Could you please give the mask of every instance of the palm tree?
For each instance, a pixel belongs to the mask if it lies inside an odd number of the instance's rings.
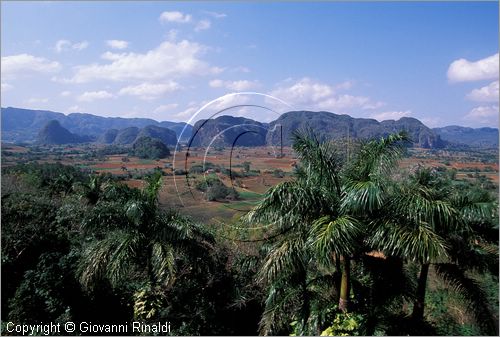
[[[261,283],[268,287],[268,295],[265,312],[261,324],[264,333],[269,333],[279,311],[293,306],[293,301],[299,298],[299,311],[294,313],[299,322],[299,333],[318,333],[313,330],[307,330],[311,312],[310,307],[312,303],[311,296],[314,283],[323,278],[318,271],[322,268],[323,276],[332,276],[339,281],[330,285],[335,288],[340,310],[344,311],[348,310],[350,291],[351,260],[362,243],[362,224],[360,220],[365,212],[375,212],[383,203],[383,178],[399,153],[399,144],[407,137],[403,134],[397,135],[364,144],[354,162],[348,166],[333,142],[322,142],[309,131],[294,133],[293,148],[300,160],[301,165],[297,170],[295,180],[282,183],[270,189],[260,204],[246,215],[245,221],[253,223],[266,223],[271,225],[279,235],[266,257],[259,274]],[[315,260],[322,263],[318,265]]]
[[[435,170],[427,168],[418,168],[408,180],[399,185],[389,201],[386,216],[374,220],[374,234],[370,240],[370,244],[381,250],[388,256],[395,256],[415,262],[420,265],[412,317],[415,322],[422,322],[424,314],[426,287],[430,265],[434,266],[438,276],[462,294],[465,300],[476,308],[473,312],[477,317],[479,323],[484,326],[488,334],[492,332],[491,315],[487,309],[486,297],[477,283],[466,275],[466,270],[471,268],[484,269],[498,263],[497,256],[482,247],[474,228],[474,224],[481,223],[487,218],[491,219],[493,207],[487,205],[484,200],[475,200],[462,189],[455,191],[449,181],[439,176]],[[473,264],[472,261],[482,261]]]
[[[162,176],[158,172],[146,179],[147,184],[140,194],[131,194],[127,201],[121,200],[117,197],[116,201],[104,200],[97,202],[93,210],[83,222],[83,230],[94,236],[95,240],[84,251],[79,267],[80,281],[85,288],[91,289],[97,286],[100,280],[107,279],[112,286],[116,286],[129,277],[135,278],[143,284],[134,295],[136,314],[140,318],[151,318],[156,312],[157,306],[149,304],[158,302],[159,288],[171,286],[175,282],[176,270],[176,255],[181,254],[204,256],[213,244],[213,238],[207,231],[174,211],[161,211],[158,206],[157,196],[162,184]]]
[[[322,216],[334,210],[338,204],[338,193],[340,186],[337,175],[339,159],[330,143],[320,143],[318,139],[306,132],[294,134],[294,149],[302,161],[302,165],[297,171],[295,180],[281,183],[269,189],[261,203],[248,213],[244,220],[250,223],[265,223],[275,232],[269,235],[274,238],[268,248],[258,276],[258,281],[266,287],[268,294],[265,304],[265,310],[261,322],[261,332],[267,334],[279,331],[292,314],[298,322],[297,330],[302,334],[307,334],[311,308],[312,282],[317,265],[314,261],[311,248],[307,241],[311,224]],[[323,180],[328,180],[339,187],[337,190],[326,189]]]

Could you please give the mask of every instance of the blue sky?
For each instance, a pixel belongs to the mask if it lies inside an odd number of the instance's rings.
[[[65,112],[85,112],[104,116],[147,117],[159,120],[192,121],[206,116],[194,113],[216,98],[203,113],[239,104],[258,104],[267,106],[279,113],[293,109],[323,110],[377,119],[398,119],[405,116],[418,118],[430,126],[457,125],[497,127],[498,121],[498,45],[499,31],[498,2],[467,3],[461,2],[417,3],[391,2],[357,3],[323,2],[314,3],[296,2],[255,3],[251,2],[12,2],[2,1],[1,34],[2,69],[2,105]],[[263,109],[243,108],[230,110],[234,114],[267,121],[277,117]],[[259,92],[276,98],[246,94],[223,96],[234,92]]]

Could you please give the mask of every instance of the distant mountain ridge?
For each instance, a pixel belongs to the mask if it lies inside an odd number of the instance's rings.
[[[471,146],[486,147],[498,147],[499,143],[499,130],[495,128],[486,127],[473,129],[473,128],[453,125],[439,128],[433,128],[433,131],[440,136],[443,140],[451,143],[462,144]]]
[[[35,141],[38,133],[43,126],[48,122],[52,120],[57,120],[61,126],[67,129],[74,134],[85,135],[96,139],[110,129],[123,129],[129,127],[134,127],[143,128],[150,125],[168,128],[176,132],[178,138],[185,126],[186,129],[183,135],[183,140],[188,140],[191,136],[191,132],[192,126],[186,123],[180,122],[159,122],[155,120],[146,118],[101,117],[90,114],[80,113],[74,113],[67,115],[57,112],[42,110],[33,110],[10,107],[7,108],[1,108],[1,137],[2,141],[13,142],[31,142]]]
[[[267,142],[273,144],[278,144],[282,135],[283,138],[283,145],[290,145],[292,132],[301,128],[310,128],[320,136],[330,139],[336,139],[348,137],[366,139],[385,136],[400,131],[406,131],[415,144],[421,147],[428,148],[439,148],[445,146],[445,143],[430,129],[418,120],[414,118],[403,117],[397,121],[392,120],[388,120],[380,122],[374,119],[362,118],[354,118],[348,115],[340,115],[323,111],[318,112],[306,111],[292,111],[282,115],[276,120],[270,123],[270,130],[281,124],[282,134],[277,131],[267,133]]]
[[[107,144],[131,144],[140,136],[159,138],[168,145],[172,145],[174,141],[183,132],[181,141],[190,141],[192,146],[211,145],[231,146],[233,144],[241,146],[256,146],[268,144],[278,145],[282,138],[283,145],[291,145],[291,133],[298,128],[309,127],[321,136],[333,139],[346,137],[359,138],[370,138],[383,136],[403,130],[407,131],[416,146],[431,148],[439,148],[453,144],[483,147],[498,147],[498,128],[480,128],[476,129],[457,126],[452,126],[430,129],[417,119],[405,117],[398,120],[388,120],[380,122],[374,119],[353,117],[324,111],[317,112],[307,111],[293,111],[285,113],[270,123],[263,123],[243,117],[223,116],[208,121],[200,120],[193,126],[183,123],[165,121],[161,122],[146,118],[101,117],[89,114],[76,113],[67,115],[53,111],[21,109],[9,107],[1,109],[1,140],[8,142],[31,142],[51,139],[46,130],[38,135],[50,120],[59,121],[59,126],[52,124],[56,131],[56,142],[66,139],[71,142],[90,141]],[[73,136],[61,131],[59,127],[63,128]]]

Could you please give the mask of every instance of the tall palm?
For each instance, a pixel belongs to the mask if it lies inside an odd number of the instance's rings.
[[[301,166],[296,173],[296,179],[281,183],[269,189],[261,203],[248,213],[244,220],[250,223],[259,223],[266,224],[272,228],[274,238],[271,242],[258,276],[258,281],[268,289],[268,295],[261,323],[261,332],[266,334],[276,332],[282,327],[283,320],[277,319],[280,314],[295,316],[299,324],[298,331],[303,334],[307,332],[307,327],[311,312],[312,281],[317,267],[307,240],[312,223],[326,214],[332,213],[339,205],[340,182],[338,174],[340,164],[338,155],[330,144],[322,143],[308,132],[294,133],[293,148],[301,160]],[[332,189],[324,187],[332,185],[339,187]],[[327,179],[330,183],[324,183]]]
[[[467,197],[462,189],[459,197],[455,196],[450,182],[442,178],[433,169],[418,168],[408,180],[402,183],[392,195],[386,215],[377,219],[373,236],[370,241],[373,246],[383,251],[387,256],[395,256],[416,262],[420,265],[412,317],[413,321],[423,321],[426,289],[430,266],[434,265],[437,275],[461,293],[468,302],[476,304],[483,303],[474,312],[482,325],[491,333],[491,317],[485,309],[486,297],[476,282],[465,275],[468,267],[472,267],[471,261],[482,261],[484,267],[494,265],[486,260],[495,256],[485,256],[486,251],[480,247],[472,225],[486,216],[491,218],[491,208],[480,202]],[[481,269],[481,264],[473,267]]]
[[[158,288],[170,285],[175,281],[176,269],[176,256],[181,253],[203,256],[212,245],[214,239],[204,229],[173,211],[162,212],[158,206],[157,198],[162,182],[161,174],[157,173],[148,178],[146,187],[138,194],[132,194],[128,201],[120,200],[115,201],[103,200],[97,202],[93,212],[88,215],[83,224],[84,231],[94,236],[94,240],[84,251],[79,267],[80,281],[87,288],[92,288],[99,284],[100,280],[107,279],[112,286],[117,286],[129,276],[144,284],[135,294],[136,309],[143,318],[149,318],[153,316],[157,308],[144,306],[144,298],[154,299],[152,295],[157,294]]]
[[[248,214],[245,220],[249,222],[271,224],[281,235],[266,257],[260,272],[261,279],[269,288],[269,295],[263,320],[264,332],[268,332],[269,322],[278,308],[274,303],[286,304],[297,298],[297,294],[282,294],[279,301],[275,299],[279,295],[275,290],[274,282],[294,279],[294,273],[299,273],[302,286],[299,292],[301,308],[297,314],[302,327],[306,327],[311,310],[306,308],[311,302],[307,285],[321,278],[320,275],[312,273],[322,267],[330,272],[341,273],[340,284],[331,284],[340,290],[336,292],[340,310],[347,310],[350,291],[351,259],[361,243],[361,223],[357,218],[365,208],[375,211],[372,199],[375,190],[372,186],[379,188],[382,184],[381,176],[387,172],[386,165],[393,163],[397,153],[398,144],[406,137],[402,134],[365,144],[353,165],[347,165],[333,142],[322,142],[308,131],[294,134],[293,148],[300,160],[301,164],[293,181],[282,183],[270,189],[261,203]],[[363,155],[375,150],[379,151],[373,156]],[[370,185],[366,194],[363,183]],[[311,262],[317,260],[322,262],[320,266]]]

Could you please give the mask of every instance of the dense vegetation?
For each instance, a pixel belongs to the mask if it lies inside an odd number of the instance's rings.
[[[294,133],[294,150],[299,160],[293,177],[269,189],[260,202],[236,224],[240,231],[230,238],[224,228],[210,228],[178,213],[172,206],[159,204],[158,197],[163,181],[159,170],[146,177],[143,189],[130,188],[106,175],[97,175],[59,164],[25,164],[2,169],[2,333],[6,334],[5,323],[76,322],[113,323],[170,321],[173,334],[240,334],[323,335],[438,334],[496,334],[498,330],[498,212],[497,192],[480,179],[455,180],[452,171],[418,167],[407,171],[396,169],[407,139],[404,134],[396,134],[376,141],[360,142],[348,151],[333,142],[322,142],[309,132]],[[209,174],[195,186],[213,200],[237,197],[226,194],[234,190],[227,187],[214,175]],[[258,232],[258,239],[249,239],[244,227]],[[244,174],[252,174],[251,162],[244,162]],[[226,169],[207,165],[201,171]]]
[[[166,145],[160,140],[155,138],[147,137],[141,137],[136,140],[132,146],[131,154],[140,158],[151,159],[159,159],[167,157],[170,155],[170,152]]]

